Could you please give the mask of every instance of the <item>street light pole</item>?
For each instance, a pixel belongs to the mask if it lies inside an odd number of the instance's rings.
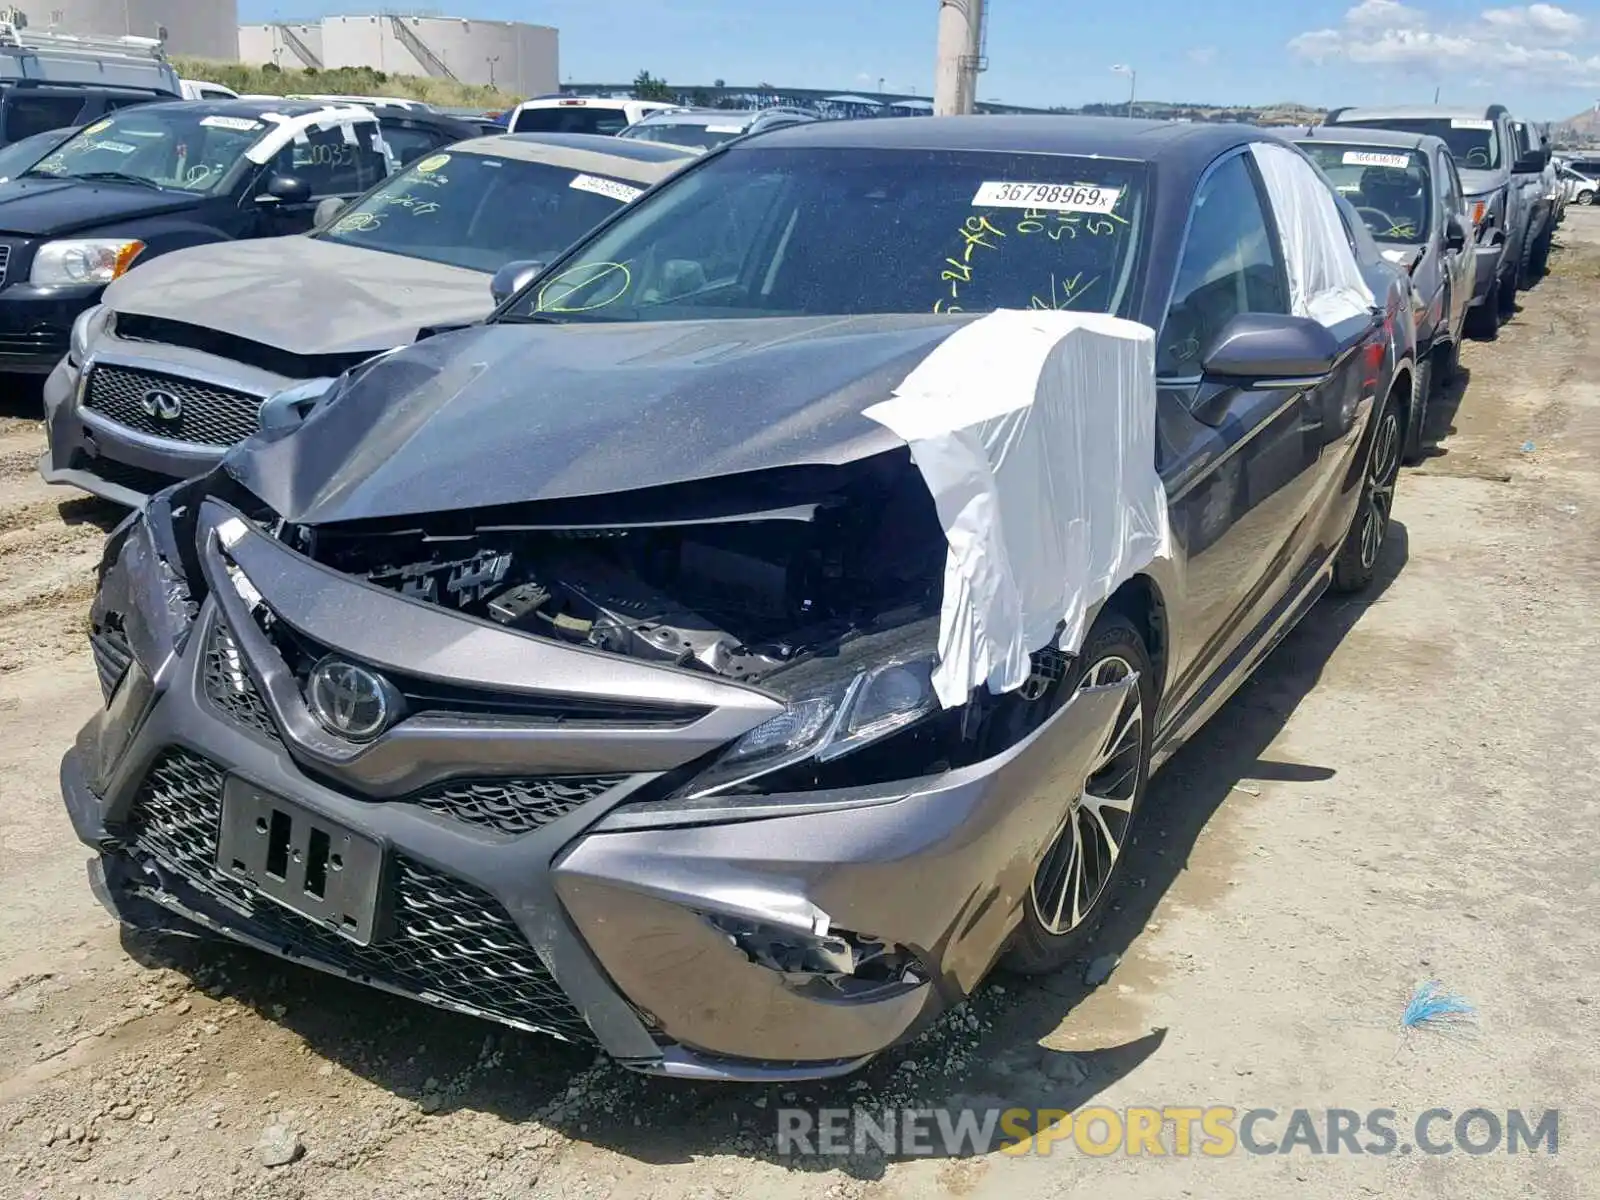
[[[489,69],[489,86],[492,88],[496,86],[495,71],[495,67],[499,60],[499,56],[486,56],[485,60]]]
[[[1127,114],[1129,118],[1133,117],[1137,82],[1137,72],[1133,67],[1123,64],[1117,64],[1110,68],[1112,72],[1129,75],[1130,81],[1130,90],[1127,108]]]

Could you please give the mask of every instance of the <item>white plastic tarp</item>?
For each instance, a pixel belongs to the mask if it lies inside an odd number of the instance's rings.
[[[1030,654],[1053,643],[1070,653],[1081,647],[1088,611],[1153,561],[1168,555],[1170,540],[1165,492],[1155,468],[1155,333],[1146,326],[1107,316],[1048,311],[997,311],[962,327],[917,366],[889,399],[864,413],[904,440],[933,496],[948,545],[935,688],[943,707],[962,705],[980,683],[997,693],[1020,688],[1031,674]]]
[[[1293,312],[1330,327],[1365,313],[1377,302],[1361,273],[1333,196],[1314,168],[1290,147],[1257,141],[1250,148],[1260,169],[1285,248]]]

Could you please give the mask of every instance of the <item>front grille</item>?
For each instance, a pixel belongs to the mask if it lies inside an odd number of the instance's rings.
[[[90,633],[90,644],[96,670],[105,701],[109,704],[112,696],[131,664],[131,649],[125,634],[121,629],[109,624]]]
[[[449,781],[397,799],[449,818],[512,836],[531,832],[563,816],[623,782],[627,775],[567,776]],[[203,693],[219,712],[247,730],[281,746],[284,741],[248,669],[230,628],[217,616],[207,636],[202,673]]]
[[[362,948],[228,879],[213,866],[220,823],[224,772],[218,765],[185,750],[168,749],[142,784],[129,816],[127,843],[135,858],[150,858],[241,913],[256,936],[322,961],[352,975],[394,987],[423,999],[460,1007],[521,1027],[576,1041],[592,1041],[588,1026],[495,898],[433,868],[397,853],[390,888],[392,932],[385,940]]]
[[[213,620],[206,642],[202,674],[203,688],[208,700],[224,715],[246,729],[272,742],[282,744],[281,736],[257,689],[230,628],[218,617]]]
[[[84,402],[85,408],[139,433],[190,443],[223,447],[230,446],[259,430],[259,411],[263,397],[187,379],[110,364],[100,364],[92,369]],[[168,394],[181,401],[181,409],[176,418],[168,420],[147,412],[144,407],[145,396],[156,391]]]
[[[623,782],[627,776],[597,776],[455,781],[406,797],[406,801],[453,819],[512,835],[527,833],[552,822]]]
[[[69,348],[69,334],[64,330],[41,329],[24,332],[0,333],[0,356],[34,359],[65,356]]]
[[[7,279],[12,248],[9,244],[0,244],[0,286],[4,286]]]

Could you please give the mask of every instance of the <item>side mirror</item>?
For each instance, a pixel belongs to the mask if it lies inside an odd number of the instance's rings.
[[[327,197],[318,203],[314,211],[314,224],[319,227],[329,225],[341,215],[349,205],[348,201],[338,197]]]
[[[1450,251],[1460,251],[1465,249],[1468,241],[1468,234],[1466,226],[1460,214],[1452,213],[1447,215],[1445,226],[1445,248]]]
[[[274,174],[268,178],[261,192],[256,197],[257,203],[266,204],[301,204],[309,202],[312,196],[311,184],[298,177],[280,174]]]
[[[491,295],[496,306],[503,303],[513,295],[524,289],[547,265],[544,261],[528,260],[518,260],[504,265],[494,275],[491,282]]]
[[[1264,388],[1303,388],[1322,382],[1331,372],[1341,350],[1338,341],[1326,327],[1308,318],[1274,314],[1242,313],[1230,320],[1203,355],[1202,372],[1206,379],[1231,385]]]
[[[1530,151],[1517,159],[1513,167],[1513,174],[1535,174],[1542,173],[1545,164],[1543,151]]]

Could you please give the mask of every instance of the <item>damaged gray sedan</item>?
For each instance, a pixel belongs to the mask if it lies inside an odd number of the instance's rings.
[[[1044,973],[1079,954],[1109,905],[1149,773],[1206,719],[1329,586],[1353,591],[1371,580],[1383,542],[1411,394],[1410,305],[1394,275],[1364,275],[1325,183],[1300,152],[1256,130],[1122,121],[991,118],[811,124],[714,151],[580,242],[480,326],[440,334],[342,375],[298,429],[257,434],[208,475],[159,493],[108,542],[91,634],[107,702],[62,763],[63,793],[102,902],[135,926],[214,934],[441,1007],[600,1046],[633,1069],[693,1078],[770,1079],[841,1075],[916,1032],[971,992],[997,963]]]

